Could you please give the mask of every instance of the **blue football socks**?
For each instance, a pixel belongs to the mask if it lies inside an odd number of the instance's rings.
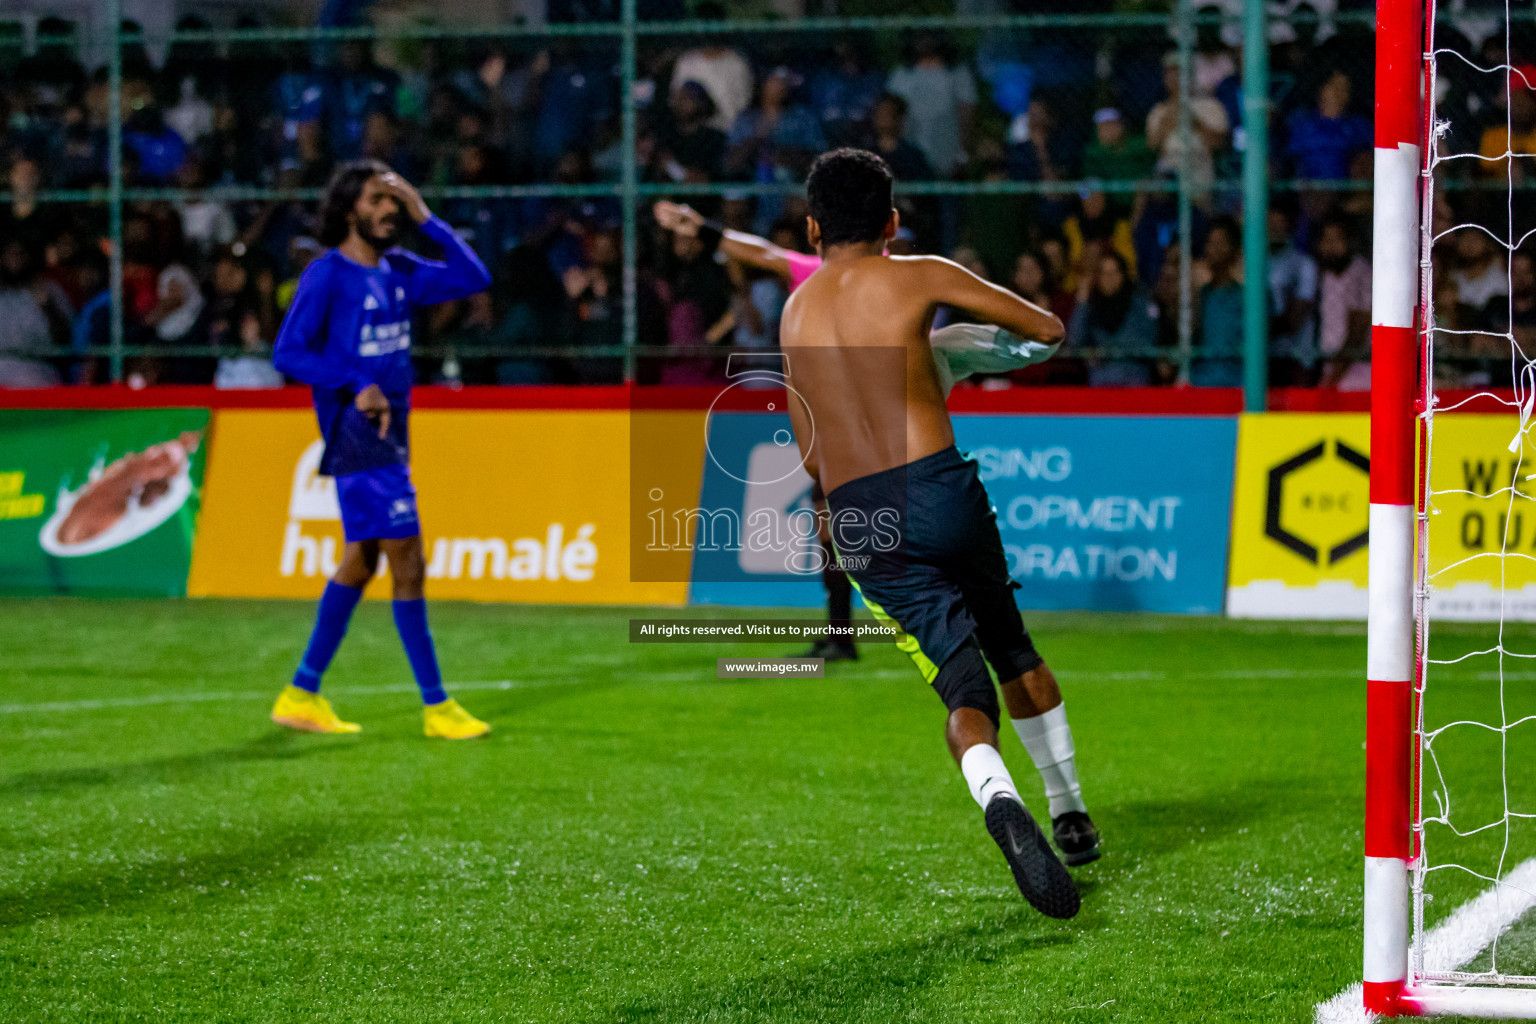
[[[438,704],[448,699],[443,686],[433,643],[427,622],[425,599],[411,600],[394,600],[393,607],[395,622],[425,705]]]
[[[319,693],[322,676],[331,662],[347,630],[351,616],[363,593],[362,589],[346,586],[332,581],[327,583],[320,602],[315,626],[307,649],[293,680],[294,687],[314,693]]]

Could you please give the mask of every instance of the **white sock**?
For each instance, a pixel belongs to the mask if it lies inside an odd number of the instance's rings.
[[[974,799],[984,811],[991,799],[1000,794],[1008,796],[1022,804],[1022,799],[1018,793],[998,750],[990,745],[979,744],[968,748],[962,756],[960,766],[964,777]]]
[[[1075,748],[1064,705],[1064,703],[1042,714],[1031,718],[1011,719],[1022,743],[1041,775],[1049,805],[1049,814],[1053,819],[1069,811],[1086,812],[1075,767]]]

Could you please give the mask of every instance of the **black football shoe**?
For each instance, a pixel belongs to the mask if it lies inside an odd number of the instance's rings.
[[[1073,867],[1085,865],[1100,858],[1099,833],[1086,812],[1068,811],[1053,819],[1053,837],[1066,865]]]
[[[804,657],[813,658],[820,658],[827,662],[856,661],[859,657],[856,645],[852,643],[824,640],[816,641]]]
[[[1001,849],[1022,894],[1035,909],[1052,918],[1064,919],[1074,917],[1080,909],[1080,896],[1070,876],[1051,848],[1042,831],[1022,804],[1008,796],[997,795],[989,803],[985,812],[985,821],[989,833]]]

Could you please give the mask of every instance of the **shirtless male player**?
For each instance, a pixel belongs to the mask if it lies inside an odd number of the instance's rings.
[[[996,520],[975,465],[958,453],[929,336],[936,309],[947,305],[1025,339],[1055,344],[1065,333],[1058,317],[940,257],[886,257],[883,249],[898,227],[890,171],[878,155],[841,148],[819,157],[808,176],[809,237],[824,263],[789,299],[780,329],[791,391],[790,416],[807,470],[827,495],[831,533],[840,553],[868,557],[849,560],[850,574],[873,613],[900,626],[899,646],[908,652],[949,709],[945,739],[1022,893],[1035,908],[1052,917],[1071,918],[1081,906],[1075,885],[1021,799],[998,750],[999,705],[987,664],[996,671],[1011,718],[1046,781],[1056,839],[1070,863],[1096,858],[1098,837],[1081,801],[1061,693],[1021,622]]]

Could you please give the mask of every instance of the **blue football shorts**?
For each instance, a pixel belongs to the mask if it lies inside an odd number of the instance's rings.
[[[356,472],[334,478],[346,542],[354,542],[375,539],[399,539],[415,536],[421,533],[415,490],[408,465],[393,465]]]

